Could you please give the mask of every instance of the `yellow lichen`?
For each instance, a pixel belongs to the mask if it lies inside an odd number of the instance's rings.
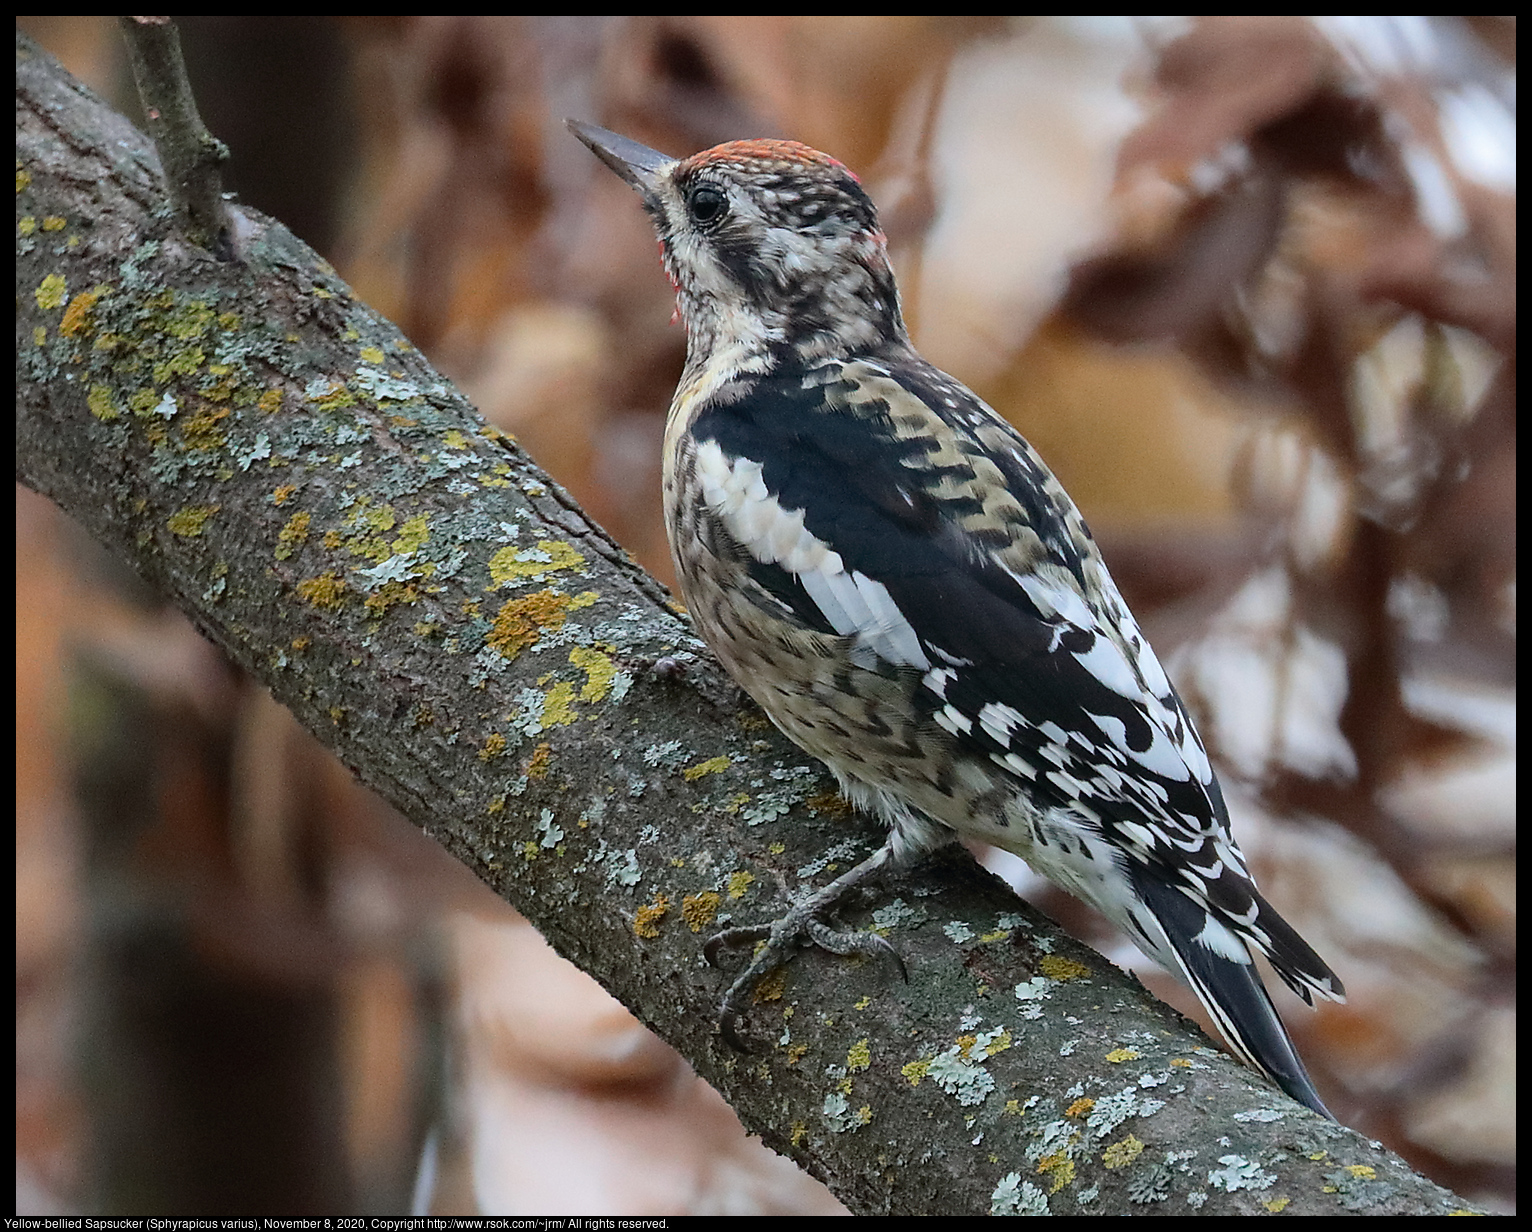
[[[722,772],[731,766],[732,762],[728,755],[719,755],[682,770],[683,778],[688,782],[693,782],[706,775]]]
[[[188,450],[206,451],[221,448],[225,443],[225,435],[218,423],[230,414],[229,407],[218,408],[205,404],[189,419],[184,422],[182,430]]]
[[[818,793],[808,798],[804,802],[809,809],[819,815],[834,817],[849,816],[853,807],[838,792],[831,790]]]
[[[324,393],[308,398],[310,404],[322,410],[336,410],[354,406],[356,402],[355,395],[341,382],[330,382]]]
[[[44,277],[35,290],[35,299],[39,309],[50,310],[58,308],[65,302],[67,289],[65,280],[61,275],[54,273]]]
[[[105,384],[94,384],[89,390],[87,396],[87,406],[93,416],[105,423],[119,418],[121,413],[117,405],[112,389]]]
[[[669,910],[669,899],[662,893],[657,895],[652,903],[639,908],[635,916],[633,927],[635,934],[642,938],[653,939],[660,935],[659,923]]]
[[[1010,1032],[1002,1029],[997,1036],[989,1041],[984,1050],[985,1056],[992,1057],[1011,1048],[1013,1041]]]
[[[847,1068],[849,1072],[866,1071],[870,1066],[870,1038],[864,1037],[851,1046],[847,1055]]]
[[[1111,1050],[1104,1057],[1109,1063],[1116,1064],[1138,1059],[1141,1054],[1132,1048],[1124,1047]]]
[[[787,970],[785,965],[772,972],[758,982],[754,992],[754,1000],[759,1004],[781,1000],[785,993]]]
[[[427,514],[420,514],[406,520],[390,546],[394,553],[409,553],[419,550],[428,542],[430,537]]]
[[[192,341],[201,338],[209,332],[215,320],[215,313],[202,301],[192,301],[183,305],[168,315],[164,323],[165,332],[181,341]]]
[[[570,725],[577,721],[578,715],[574,708],[575,692],[573,683],[561,681],[553,686],[545,696],[541,721],[542,727],[546,729],[555,726]]]
[[[298,595],[312,606],[323,609],[337,609],[342,606],[346,586],[344,581],[333,571],[328,571],[316,577],[300,581],[296,588]]]
[[[918,1086],[927,1073],[934,1058],[929,1057],[910,1062],[901,1068],[901,1075],[909,1082],[912,1087]]]
[[[1041,971],[1051,978],[1062,981],[1090,976],[1091,972],[1089,968],[1079,962],[1061,955],[1043,955],[1038,964]]]
[[[1145,1149],[1145,1144],[1130,1133],[1122,1140],[1107,1148],[1102,1157],[1103,1165],[1109,1169],[1117,1169],[1127,1166],[1141,1155]]]
[[[60,332],[63,336],[73,337],[92,328],[91,313],[98,300],[111,289],[108,285],[100,284],[90,290],[75,296],[66,309],[59,326]]]
[[[207,356],[200,346],[188,346],[177,350],[166,359],[153,365],[151,370],[155,383],[159,385],[168,384],[175,376],[193,376],[204,363]]]
[[[293,554],[307,540],[312,516],[308,511],[297,511],[279,531],[279,546],[275,552],[276,560],[288,560]]]
[[[265,391],[258,399],[256,405],[261,412],[267,414],[275,413],[280,407],[282,395],[279,389],[273,388]]]
[[[390,580],[369,594],[364,601],[364,605],[368,612],[370,618],[379,619],[394,607],[407,603],[412,604],[419,601],[420,593],[417,587],[412,583]]]
[[[513,660],[526,648],[536,643],[545,632],[555,631],[563,625],[571,604],[568,596],[549,588],[523,598],[508,600],[500,607],[486,641],[506,659]]]
[[[560,570],[578,568],[584,565],[586,559],[569,544],[561,541],[539,540],[531,549],[508,546],[497,551],[487,563],[494,588],[522,579],[535,577]]]
[[[167,521],[167,527],[173,533],[182,537],[197,537],[201,535],[208,520],[219,511],[220,505],[215,504],[203,506],[186,506],[172,514]]]
[[[1076,1164],[1063,1152],[1057,1154],[1043,1157],[1038,1164],[1038,1173],[1048,1173],[1052,1179],[1049,1188],[1049,1194],[1056,1193],[1073,1182],[1076,1174]]]
[[[487,762],[496,758],[503,754],[507,746],[507,740],[503,734],[493,731],[485,740],[477,755],[482,762]]]
[[[728,897],[732,900],[737,900],[744,896],[755,879],[754,875],[746,871],[736,871],[729,875],[726,885]]]
[[[528,762],[525,773],[529,779],[540,780],[546,777],[551,763],[552,753],[552,745],[545,741],[536,745],[532,756]]]
[[[1085,1116],[1094,1108],[1096,1100],[1090,1097],[1081,1097],[1072,1102],[1064,1112],[1067,1117],[1076,1118]]]
[[[580,691],[580,699],[589,702],[602,702],[609,693],[616,676],[617,668],[610,656],[594,648],[576,647],[570,651],[569,661],[586,673],[587,679]],[[569,608],[573,609],[580,605],[578,597],[570,601]]]
[[[722,903],[722,896],[714,891],[706,891],[699,894],[684,896],[682,904],[682,919],[695,935],[712,924]]]

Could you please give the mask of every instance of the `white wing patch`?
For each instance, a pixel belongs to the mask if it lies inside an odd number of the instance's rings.
[[[929,670],[932,666],[914,630],[883,584],[858,571],[847,571],[840,554],[804,527],[804,509],[784,509],[762,480],[762,464],[746,458],[729,459],[715,441],[701,441],[697,453],[697,473],[706,507],[723,521],[727,530],[759,563],[777,565],[796,578],[835,632],[856,638],[851,658],[862,667],[874,668],[878,659],[897,665]]]

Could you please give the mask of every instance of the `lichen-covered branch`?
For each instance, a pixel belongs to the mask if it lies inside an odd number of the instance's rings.
[[[171,227],[157,163],[145,139],[28,42],[17,38],[17,471],[178,606],[371,786],[437,839],[688,1058],[760,1134],[863,1212],[1085,1211],[1446,1213],[1463,1205],[1356,1135],[1308,1114],[1233,1062],[1099,956],[1070,941],[957,851],[894,880],[872,918],[910,964],[908,985],[883,966],[807,953],[765,992],[743,1024],[758,1053],[734,1055],[716,1037],[712,1013],[727,978],[701,961],[702,941],[714,926],[775,918],[790,895],[872,850],[879,837],[846,813],[823,771],[780,738],[719,672],[656,585],[505,437],[486,425],[391,324],[356,301],[337,274],[273,220],[236,209],[241,262],[220,262]]]

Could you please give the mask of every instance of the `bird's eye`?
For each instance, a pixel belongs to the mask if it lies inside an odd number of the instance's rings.
[[[723,193],[712,187],[703,186],[695,190],[691,195],[688,202],[689,212],[696,223],[705,225],[715,222],[727,212],[727,201]]]

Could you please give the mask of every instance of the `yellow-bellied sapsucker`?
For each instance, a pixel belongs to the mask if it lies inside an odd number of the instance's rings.
[[[875,207],[855,176],[836,160],[793,141],[735,141],[677,160],[609,131],[571,120],[571,131],[640,194],[657,230],[688,335],[688,357],[664,433],[664,514],[681,594],[703,638],[781,730],[833,770],[848,797],[891,827],[885,847],[767,927],[728,930],[709,945],[767,941],[724,998],[720,1024],[731,1041],[742,998],[805,937],[840,953],[877,947],[870,934],[837,934],[820,918],[848,888],[883,868],[967,835],[1004,848],[1104,913],[1156,961],[1189,982],[1236,1053],[1309,1107],[1327,1115],[1252,962],[1258,951],[1300,997],[1344,998],[1340,980],[1257,891],[1232,835],[1223,794],[1189,715],[1116,588],[1074,503],[1028,442],[973,393],[926,362],[911,348]]]

